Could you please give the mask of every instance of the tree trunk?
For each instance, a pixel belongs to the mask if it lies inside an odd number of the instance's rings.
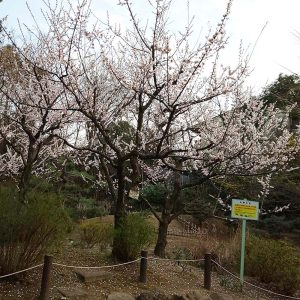
[[[32,175],[32,171],[34,163],[37,159],[39,151],[39,149],[31,144],[30,144],[28,148],[28,153],[27,160],[23,168],[20,179],[19,184],[19,201],[24,204],[28,203],[27,202],[26,197],[27,193],[30,188],[30,182]]]
[[[29,186],[32,173],[32,165],[34,164],[26,164],[28,165],[24,166],[23,171],[21,175],[19,186],[19,201],[24,204],[27,202],[26,197],[27,193],[29,189]]]
[[[174,172],[173,181],[173,188],[165,198],[164,205],[162,211],[162,215],[159,221],[159,229],[158,236],[154,252],[154,254],[161,257],[165,257],[165,251],[167,244],[167,237],[168,227],[171,222],[173,218],[177,216],[181,210],[181,205],[177,202],[180,200],[181,188],[181,174],[178,172]],[[182,166],[182,162],[176,162],[176,166],[179,170]]]
[[[154,252],[154,254],[160,257],[165,257],[165,249],[167,245],[167,239],[168,227],[171,220],[171,214],[168,212],[164,210],[162,213],[161,219],[159,222],[159,227],[157,240]]]
[[[114,224],[114,229],[118,231],[121,227],[122,222],[122,218],[126,215],[125,204],[125,178],[123,164],[122,164],[118,167],[117,171],[118,185],[117,197],[115,203]],[[119,234],[115,234],[114,236],[112,254],[115,258],[122,260],[123,259],[122,250],[122,245]]]

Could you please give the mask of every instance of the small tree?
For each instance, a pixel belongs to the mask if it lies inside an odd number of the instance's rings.
[[[1,117],[0,126],[0,143],[1,147],[0,158],[0,176],[3,178],[7,177],[12,178],[17,182],[19,189],[19,198],[21,202],[26,203],[26,194],[29,188],[30,180],[33,174],[37,174],[45,172],[46,165],[50,157],[58,157],[62,143],[55,136],[65,120],[62,105],[64,97],[62,88],[55,82],[50,74],[43,71],[41,67],[47,64],[47,58],[40,53],[38,44],[28,48],[25,44],[22,49],[14,46],[7,46],[2,48],[0,54],[1,58],[0,69],[1,78],[0,79],[0,113]]]

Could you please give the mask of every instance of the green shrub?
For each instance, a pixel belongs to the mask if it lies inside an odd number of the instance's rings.
[[[100,217],[108,214],[107,210],[105,208],[101,207],[90,207],[81,209],[75,208],[67,208],[68,213],[71,219],[72,219],[75,221],[76,221],[93,218],[98,217]]]
[[[78,204],[74,207],[70,207],[68,208],[68,212],[71,218],[76,221],[84,219],[88,219],[96,217],[100,217],[108,214],[107,208],[103,206],[97,206],[94,199],[82,197],[78,199]]]
[[[156,184],[154,185],[150,184],[143,187],[143,188],[141,192],[142,197],[146,198],[152,205],[156,205],[161,206],[161,203],[163,203],[165,196],[166,198],[167,190],[164,184]]]
[[[275,240],[251,236],[247,243],[246,252],[246,274],[259,277],[262,282],[274,284],[278,290],[287,294],[292,295],[300,286],[300,256],[298,251],[290,245],[282,241]]]
[[[111,245],[113,237],[113,226],[110,224],[106,224],[94,222],[85,222],[80,225],[80,238],[82,243],[88,247],[91,248],[96,245],[100,246],[101,250],[106,248],[107,246]]]
[[[70,227],[69,219],[61,207],[60,202],[55,194],[36,192],[28,192],[28,205],[21,204],[18,200],[17,190],[13,187],[8,187],[0,186],[0,274],[4,274],[13,272],[33,265],[42,261],[42,258],[46,251],[50,251],[58,246],[66,232]]]
[[[141,250],[148,246],[154,242],[155,232],[155,227],[141,214],[133,213],[122,219],[121,223],[122,223],[121,227],[115,231],[115,243],[118,245],[114,248],[117,249],[115,255],[120,259],[127,261],[135,259],[140,255]]]

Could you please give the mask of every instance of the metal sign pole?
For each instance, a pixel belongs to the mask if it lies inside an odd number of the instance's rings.
[[[242,219],[242,230],[241,247],[241,253],[240,270],[240,280],[241,286],[243,286],[244,278],[244,269],[245,253],[245,249],[246,231],[246,219]]]
[[[240,271],[240,280],[241,286],[243,286],[244,280],[244,268],[245,256],[246,224],[246,220],[258,220],[259,216],[259,203],[256,201],[251,201],[244,199],[245,200],[237,199],[232,199],[231,217],[234,218],[242,219],[242,227],[241,246],[241,250]]]

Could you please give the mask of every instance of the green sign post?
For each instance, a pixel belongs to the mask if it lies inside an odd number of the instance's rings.
[[[241,251],[240,272],[240,281],[241,285],[243,285],[244,279],[244,269],[245,253],[246,231],[246,220],[258,220],[259,212],[259,203],[255,201],[244,200],[236,199],[232,199],[232,204],[231,217],[234,218],[242,219],[242,226],[241,247]]]
[[[246,220],[244,219],[242,219],[242,229],[241,246],[241,252],[240,269],[240,281],[241,285],[243,285],[244,279],[244,269],[245,253],[245,249],[246,231]]]

